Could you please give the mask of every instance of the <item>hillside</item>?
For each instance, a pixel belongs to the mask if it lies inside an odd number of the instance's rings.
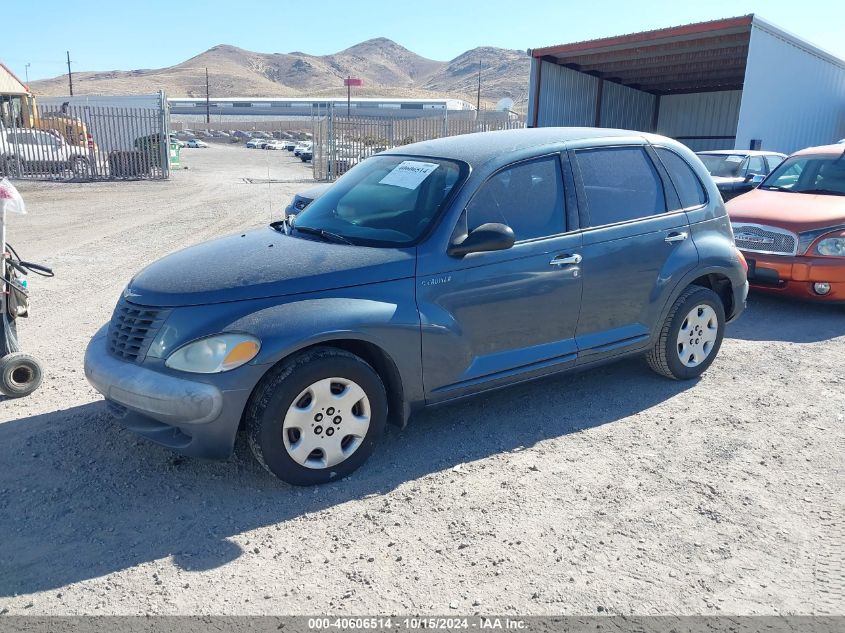
[[[354,91],[360,96],[427,97],[453,97],[475,102],[479,61],[482,75],[482,101],[489,107],[503,97],[510,97],[519,104],[526,97],[530,60],[522,51],[487,47],[470,50],[447,62],[437,61],[422,57],[386,38],[375,38],[330,55],[316,56],[301,52],[283,53],[259,53],[227,45],[218,45],[179,64],[167,68],[100,72],[74,72],[74,93],[79,94],[145,94],[164,89],[169,96],[203,96],[205,92],[205,68],[208,68],[212,96],[344,96],[343,79],[350,75],[364,79],[364,86]],[[67,95],[67,77],[62,75],[51,79],[31,82],[31,88],[37,95]]]

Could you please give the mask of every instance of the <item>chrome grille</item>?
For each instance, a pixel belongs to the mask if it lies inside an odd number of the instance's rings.
[[[151,307],[134,305],[121,298],[113,314],[108,333],[108,344],[110,353],[117,357],[127,361],[139,363],[143,361],[151,343],[171,311]]]
[[[781,228],[762,225],[738,223],[733,223],[733,228],[736,246],[741,250],[751,252],[770,254],[795,255],[797,251],[798,241],[798,236],[794,233]]]

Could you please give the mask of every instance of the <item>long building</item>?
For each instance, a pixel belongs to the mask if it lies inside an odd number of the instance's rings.
[[[678,139],[695,150],[747,148],[791,152],[804,147],[831,143],[845,136],[845,61],[840,59],[752,14],[746,16],[528,50],[532,58],[528,126],[583,126],[614,127],[655,132]]]
[[[319,113],[324,113],[328,107],[332,106],[340,113],[346,113],[347,103],[346,98],[266,98],[253,97],[249,98],[209,98],[208,109],[212,115],[241,116],[259,117],[264,116],[308,116]],[[425,116],[443,116],[444,112],[448,114],[475,111],[475,107],[466,101],[454,99],[352,98],[348,104],[352,115],[375,117],[414,118]],[[169,98],[170,112],[175,115],[205,115],[207,106],[205,98]]]

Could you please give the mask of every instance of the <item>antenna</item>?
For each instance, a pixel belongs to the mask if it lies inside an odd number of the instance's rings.
[[[514,103],[513,99],[508,97],[504,97],[498,101],[495,107],[495,111],[508,112],[512,109]]]

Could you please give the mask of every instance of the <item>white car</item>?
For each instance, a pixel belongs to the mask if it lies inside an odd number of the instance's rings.
[[[312,150],[312,142],[305,142],[299,144],[295,146],[293,152],[295,156],[299,157],[302,152],[307,150],[308,151]]]
[[[92,159],[95,166],[98,161],[97,150],[82,146],[70,145],[58,132],[24,128],[0,128],[0,173],[7,175],[25,173],[59,173],[70,169],[76,177],[89,177],[92,173]]]
[[[266,143],[267,143],[266,139],[254,138],[246,142],[246,147],[250,149],[258,149],[263,148]]]
[[[209,147],[208,144],[201,140],[196,138],[189,139],[186,144],[186,147],[191,148],[205,148]]]
[[[281,141],[275,140],[266,141],[263,148],[269,150],[285,150],[285,145]]]

